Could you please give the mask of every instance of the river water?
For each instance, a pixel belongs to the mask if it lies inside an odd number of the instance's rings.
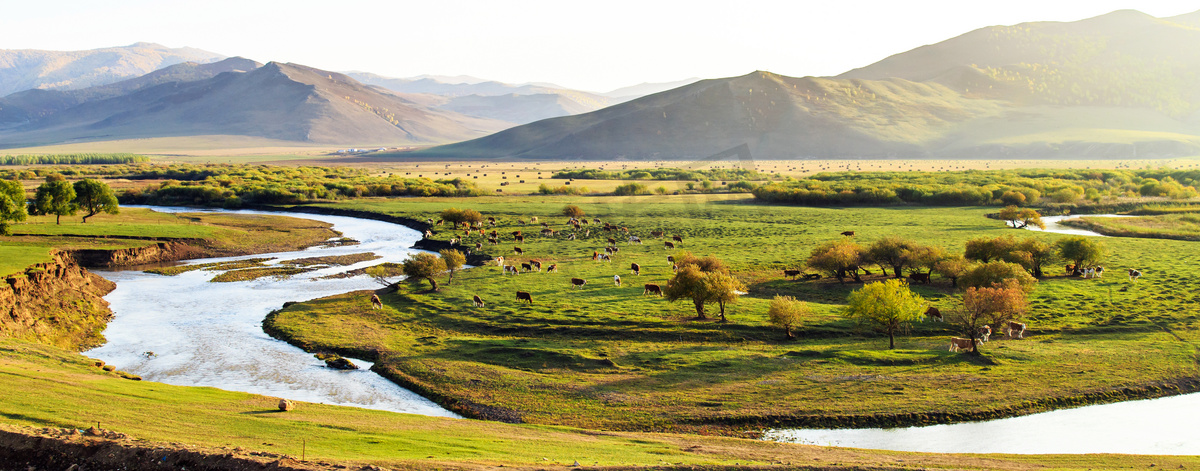
[[[317,278],[387,261],[398,262],[417,250],[410,248],[422,237],[417,231],[390,223],[346,217],[292,213],[233,211],[242,214],[272,214],[329,222],[346,237],[361,241],[359,245],[308,249],[302,251],[188,261],[193,264],[264,257],[277,257],[271,264],[290,259],[371,252],[384,258],[348,266],[322,269],[280,280],[269,277],[251,281],[218,283],[207,281],[220,272],[197,270],[170,277],[135,270],[94,272],[116,283],[117,288],[105,297],[115,315],[104,332],[107,344],[84,353],[151,381],[188,386],[207,386],[297,400],[436,416],[459,417],[430,401],[367,370],[373,365],[363,360],[351,360],[362,369],[347,371],[330,369],[312,355],[263,333],[261,322],[268,313],[288,301],[302,301],[363,289],[376,289],[380,286],[366,276],[323,280]],[[153,208],[160,211],[191,212],[195,209]]]

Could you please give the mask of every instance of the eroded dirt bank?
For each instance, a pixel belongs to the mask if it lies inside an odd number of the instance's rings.
[[[73,350],[82,350],[103,343],[102,333],[112,314],[103,296],[115,288],[115,284],[84,269],[69,252],[51,251],[52,261],[31,266],[23,273],[6,276],[0,288],[0,331],[6,336],[25,339]]]

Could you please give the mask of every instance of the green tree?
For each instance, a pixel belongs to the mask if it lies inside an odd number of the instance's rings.
[[[1018,192],[1009,190],[1002,194],[1000,200],[1007,205],[1014,206],[1019,206],[1025,203],[1027,198],[1023,193]]]
[[[771,324],[784,330],[787,339],[793,339],[794,337],[792,330],[797,328],[802,324],[804,317],[811,314],[811,310],[805,302],[796,300],[793,296],[784,296],[776,295],[771,302],[768,311],[768,317]]]
[[[958,279],[962,277],[971,267],[971,262],[960,256],[954,256],[945,258],[936,262],[934,270],[952,281],[952,286],[958,287]]]
[[[870,325],[886,332],[889,337],[889,349],[895,349],[894,337],[896,333],[909,326],[912,322],[920,320],[923,315],[926,303],[923,298],[911,291],[904,280],[893,279],[868,284],[848,295],[848,303],[843,312],[844,316],[854,320],[860,324]]]
[[[707,319],[704,305],[710,302],[710,293],[706,285],[706,275],[697,265],[686,265],[679,268],[669,281],[667,287],[663,291],[664,297],[671,302],[686,299],[692,300],[698,319]]]
[[[1062,259],[1072,261],[1076,267],[1085,267],[1098,263],[1103,259],[1105,252],[1105,248],[1102,242],[1093,237],[1079,236],[1074,236],[1058,240],[1055,244]]]
[[[1034,277],[1039,279],[1044,277],[1043,267],[1057,259],[1057,252],[1054,246],[1035,238],[1027,238],[1019,243],[1015,248],[1010,257],[1012,262],[1020,264],[1026,268]]]
[[[75,214],[77,209],[74,203],[76,195],[74,187],[61,175],[54,174],[47,177],[47,181],[37,188],[35,196],[35,207],[40,214],[56,215],[56,224],[61,224],[61,216]]]
[[[86,213],[81,220],[86,223],[87,219],[101,212],[114,215],[119,213],[119,207],[117,199],[109,186],[101,181],[92,179],[84,179],[74,183],[73,187],[76,195],[74,201],[77,207]]]
[[[645,184],[638,183],[628,183],[617,187],[614,191],[615,196],[649,195],[650,191]]]
[[[813,249],[807,261],[807,266],[819,271],[824,271],[835,277],[842,283],[847,276],[853,277],[855,281],[862,281],[858,272],[866,253],[865,249],[847,238],[842,238],[825,243]]]
[[[896,278],[902,277],[903,268],[910,263],[907,256],[917,245],[913,241],[896,236],[887,236],[877,240],[866,250],[869,259],[880,266],[886,277],[886,267],[891,267]]]
[[[986,263],[993,260],[1004,260],[1013,250],[1017,243],[1015,239],[1011,236],[1000,236],[1002,237],[988,238],[985,237],[968,240],[965,245],[965,258]]]
[[[447,282],[448,286],[452,282],[455,271],[461,269],[466,262],[465,255],[460,251],[453,249],[444,249],[439,252],[443,263],[449,274]]]
[[[366,274],[370,276],[378,283],[386,287],[391,287],[394,283],[389,279],[401,276],[404,274],[402,265],[397,263],[388,262],[369,267],[364,270]]]
[[[903,256],[911,270],[919,272],[923,268],[927,274],[932,274],[938,263],[947,258],[946,250],[941,247],[933,246],[918,245],[904,252]]]
[[[973,288],[989,287],[993,285],[1003,285],[1010,281],[1014,282],[1024,290],[1028,292],[1032,291],[1037,281],[1020,265],[1013,263],[998,260],[974,266],[961,276],[958,283],[961,288]]]
[[[573,218],[578,218],[583,217],[585,213],[582,209],[575,205],[568,205],[563,208],[562,213],[565,217],[566,216]]]
[[[1020,229],[1025,228],[1031,224],[1044,230],[1046,225],[1042,220],[1040,215],[1036,210],[1029,208],[1020,208],[1016,206],[1008,206],[1000,211],[999,217],[1014,228]]]
[[[679,251],[673,257],[678,269],[663,291],[664,297],[669,301],[688,299],[692,301],[699,319],[706,319],[705,304],[717,303],[722,311],[722,318],[724,321],[724,305],[737,301],[737,291],[745,291],[745,286],[731,276],[724,262],[713,256],[697,257],[686,251]]]
[[[708,300],[717,304],[720,311],[721,322],[726,322],[726,306],[737,302],[741,292],[745,292],[746,286],[739,280],[726,272],[712,272],[705,275],[705,288],[708,292]]]
[[[442,220],[456,224],[460,224],[466,222],[473,224],[484,221],[481,213],[472,209],[467,209],[459,210],[455,208],[450,208],[442,211],[440,214]]]
[[[412,255],[402,263],[402,271],[408,278],[410,282],[416,282],[422,279],[429,281],[432,291],[438,291],[438,286],[435,277],[441,274],[447,270],[445,263],[442,259],[437,256],[430,253],[420,252]]]
[[[13,180],[0,180],[0,235],[10,235],[10,222],[20,222],[25,220],[27,215],[25,200],[25,192],[20,182]]]

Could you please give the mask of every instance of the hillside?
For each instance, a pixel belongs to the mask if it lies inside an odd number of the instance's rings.
[[[105,48],[82,51],[8,50],[0,50],[0,97],[30,89],[51,89],[70,90],[111,83],[143,75],[164,67],[184,62],[206,63],[222,59],[226,56],[192,48],[171,48],[151,43],[136,43],[129,46]]]
[[[131,93],[83,103],[24,125],[0,133],[0,141],[11,147],[57,142],[107,140],[156,137],[216,135],[249,136],[297,142],[366,145],[441,143],[477,137],[506,127],[505,123],[426,108],[380,88],[366,86],[344,75],[299,65],[272,63],[247,72],[227,72],[197,81],[172,81],[137,89]]]
[[[557,118],[514,128],[486,138],[430,149],[418,156],[621,159],[681,159],[704,158],[743,146],[759,159],[977,157],[1106,158],[1200,156],[1200,49],[1178,46],[1200,43],[1200,29],[1193,26],[1200,12],[1161,20],[1135,11],[1122,11],[1071,23],[1047,22],[984,28],[932,45],[918,48],[833,78],[796,78],[761,72],[733,78],[707,80],[583,115]]]

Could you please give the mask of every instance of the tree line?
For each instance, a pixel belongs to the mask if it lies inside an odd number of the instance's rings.
[[[50,154],[42,155],[32,154],[6,155],[0,156],[0,165],[10,166],[17,165],[92,165],[123,164],[149,162],[149,157],[142,155],[123,153],[75,153],[73,154]]]

